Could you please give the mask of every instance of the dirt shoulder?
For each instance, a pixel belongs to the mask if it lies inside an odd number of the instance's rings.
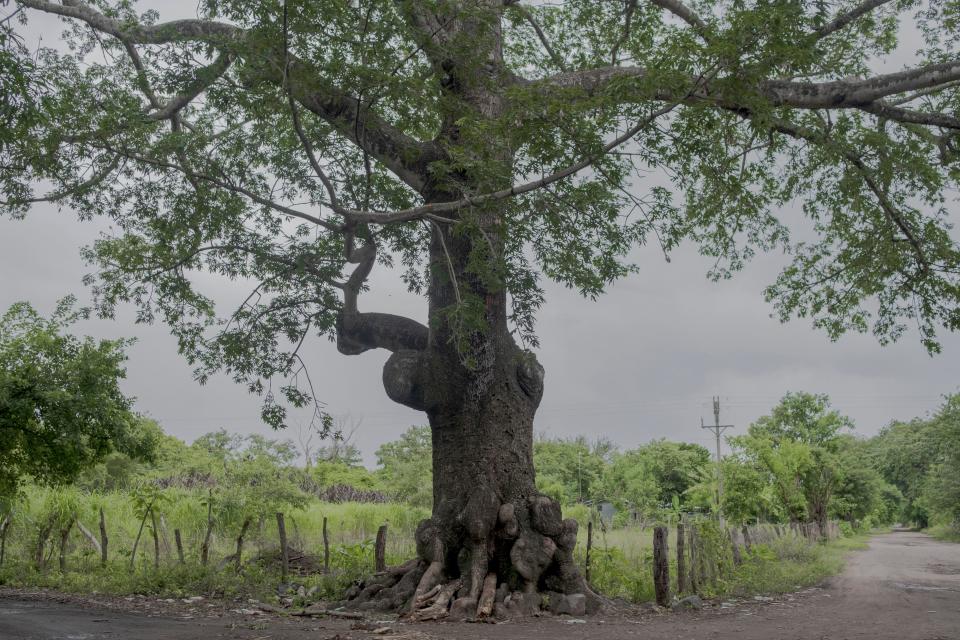
[[[587,618],[548,617],[493,624],[475,624],[450,622],[405,624],[390,616],[374,614],[362,620],[281,616],[259,610],[253,603],[208,602],[201,599],[166,600],[67,595],[53,592],[0,590],[0,639],[27,640],[120,638],[198,640],[232,638],[309,640],[364,640],[370,638],[421,640],[456,638],[466,640],[616,640],[632,638],[675,640],[682,638],[735,640],[804,639],[847,640],[851,639],[960,640],[960,545],[936,541],[920,533],[899,532],[873,537],[868,550],[853,554],[844,573],[823,586],[774,599],[714,604],[698,612],[658,613],[633,609]]]

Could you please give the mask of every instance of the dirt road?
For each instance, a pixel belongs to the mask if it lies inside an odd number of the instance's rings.
[[[546,618],[495,625],[452,623],[410,625],[372,621],[364,631],[349,621],[269,619],[238,615],[226,618],[181,620],[129,614],[94,607],[26,600],[12,593],[0,596],[0,640],[90,640],[113,639],[149,640],[212,640],[219,638],[270,640],[364,640],[381,637],[390,640],[617,640],[634,638],[648,640],[842,640],[865,639],[928,640],[960,640],[960,545],[936,542],[923,534],[904,532],[875,536],[868,550],[853,554],[844,573],[822,588],[762,603],[677,614],[649,615],[634,619],[597,617],[585,620]],[[388,627],[373,635],[370,629]]]

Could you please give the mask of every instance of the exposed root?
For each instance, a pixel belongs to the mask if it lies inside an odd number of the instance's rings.
[[[451,600],[456,592],[462,586],[462,582],[459,578],[442,586],[435,595],[432,600],[428,599],[424,602],[429,603],[425,608],[416,608],[411,612],[410,619],[416,621],[436,620],[447,616],[449,611],[449,607]],[[416,600],[413,605],[416,607]]]
[[[484,579],[482,588],[476,613],[476,617],[481,619],[488,617],[492,614],[495,601],[497,582],[497,578],[496,574],[491,572]]]

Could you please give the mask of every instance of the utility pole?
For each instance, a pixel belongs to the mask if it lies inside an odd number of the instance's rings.
[[[719,416],[720,412],[720,401],[719,397],[713,397],[713,411],[715,420],[713,425],[705,425],[701,417],[701,428],[713,431],[716,439],[716,465],[717,483],[716,500],[718,516],[722,524],[723,518],[721,509],[723,490],[723,484],[721,466],[721,434],[726,430],[731,428],[735,425],[721,425]]]

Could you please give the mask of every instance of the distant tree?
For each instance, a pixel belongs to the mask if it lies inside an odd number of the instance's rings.
[[[433,502],[432,445],[430,428],[426,426],[411,426],[399,439],[382,444],[376,451],[378,466],[377,475],[385,492],[397,499],[417,506],[430,507]]]
[[[828,396],[803,393],[788,393],[768,416],[763,416],[750,426],[746,435],[730,438],[731,443],[740,455],[764,470],[776,493],[782,508],[791,521],[814,521],[824,528],[828,519],[830,505],[836,491],[843,482],[845,470],[839,453],[842,431],[853,427],[851,420],[830,409]]]
[[[941,407],[931,420],[937,443],[934,457],[923,483],[922,492],[922,504],[939,523],[952,525],[960,531],[960,394],[954,394],[946,399]]]
[[[544,493],[565,504],[571,504],[595,498],[596,489],[614,449],[609,440],[601,439],[592,442],[582,435],[575,438],[563,439],[540,437],[534,441],[533,455],[534,465],[537,472],[537,486]]]
[[[120,390],[119,383],[125,376],[125,349],[131,342],[127,340],[97,340],[70,335],[64,331],[83,315],[72,308],[73,300],[67,299],[60,303],[50,319],[44,319],[27,303],[14,304],[0,319],[0,494],[15,491],[22,477],[28,476],[41,483],[56,484],[71,482],[83,471],[103,460],[111,452],[118,451],[140,458],[150,456],[156,441],[131,410],[131,402]]]

